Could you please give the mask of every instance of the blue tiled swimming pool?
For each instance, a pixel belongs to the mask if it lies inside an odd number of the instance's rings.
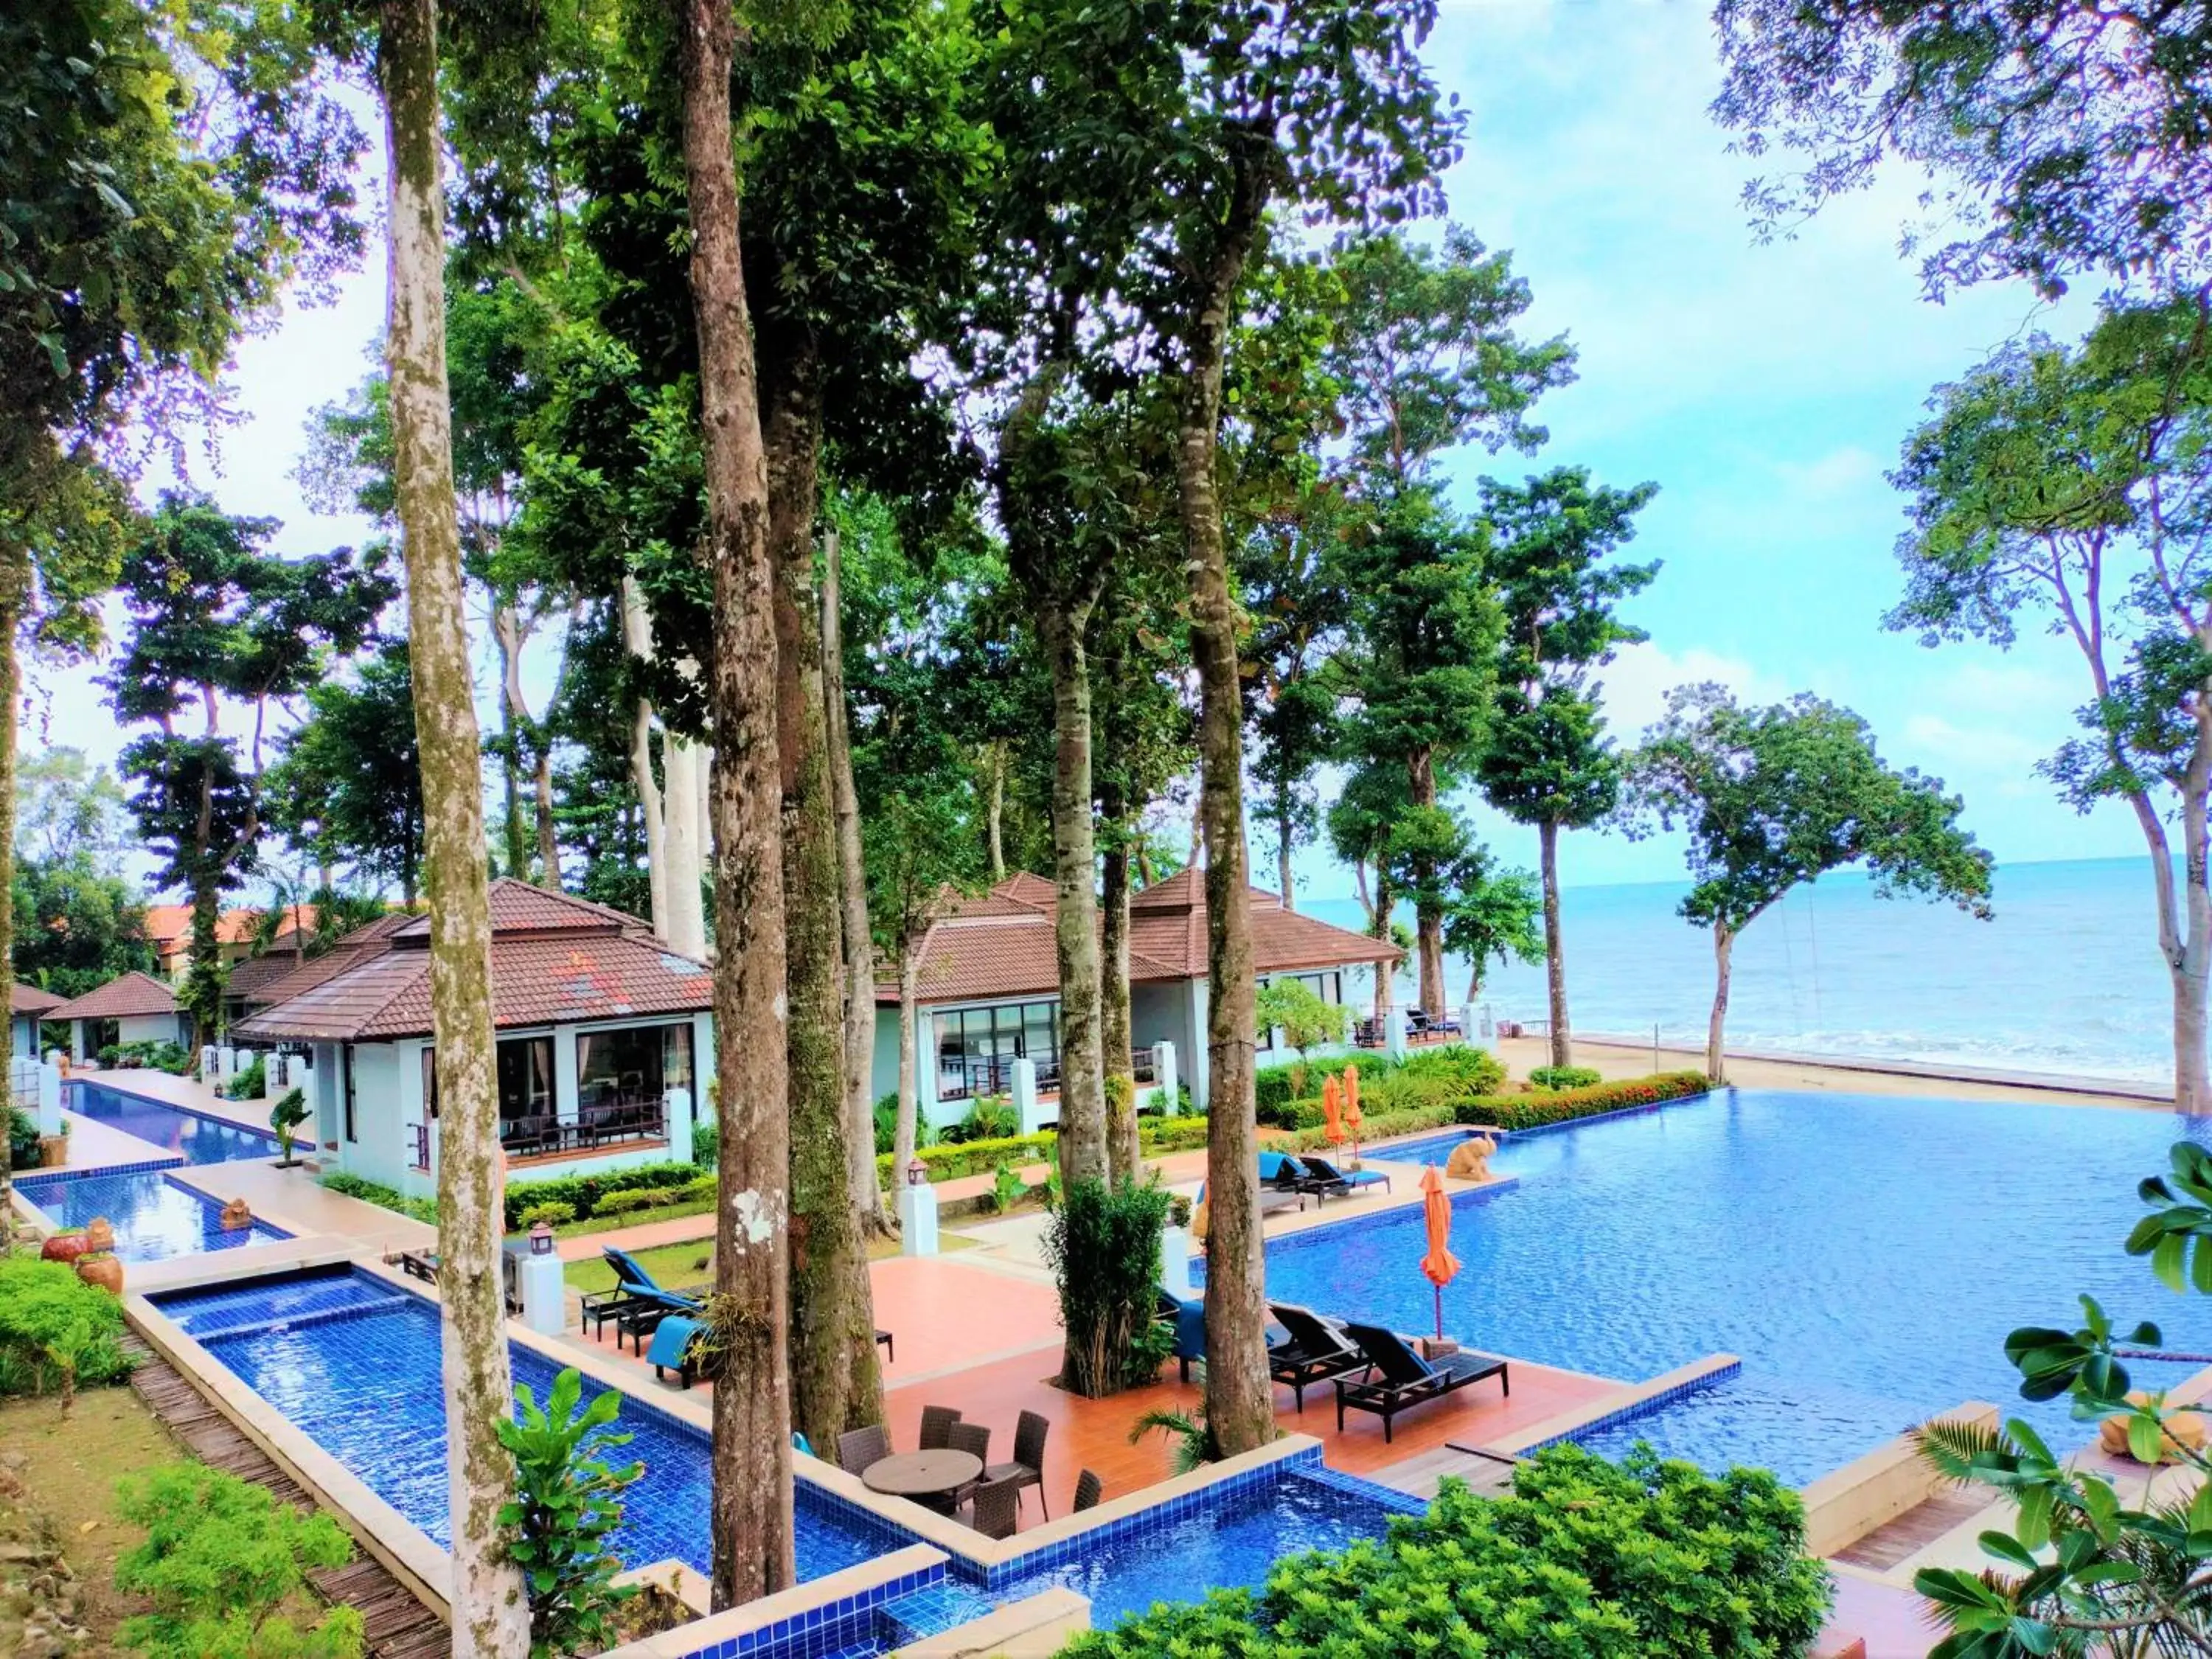
[[[2212,1304],[2166,1292],[2120,1246],[2141,1211],[2135,1183],[2165,1169],[2167,1147],[2185,1137],[2212,1144],[2212,1124],[2155,1111],[1727,1090],[1700,1100],[1506,1141],[1492,1168],[1519,1179],[1516,1189],[1455,1200],[1453,1248],[1463,1268],[1445,1295],[1446,1329],[1477,1346],[1610,1376],[1640,1380],[1715,1351],[1742,1357],[1740,1377],[1584,1443],[1615,1454],[1637,1437],[1708,1465],[1762,1464],[1801,1484],[1936,1412],[1972,1397],[2006,1402],[2063,1445],[2086,1437],[2061,1402],[2029,1407],[2001,1350],[2005,1334],[2021,1324],[2071,1324],[2087,1291],[2120,1320],[2156,1319],[2173,1349],[2212,1347]],[[1267,1288],[1273,1297],[1419,1330],[1432,1322],[1431,1291],[1417,1267],[1425,1246],[1419,1208],[1357,1218],[1281,1238],[1267,1247]]]
[[[60,1227],[81,1227],[102,1216],[110,1222],[116,1237],[115,1254],[125,1261],[149,1261],[281,1240],[291,1235],[257,1220],[246,1229],[225,1230],[220,1224],[221,1203],[172,1179],[161,1169],[37,1175],[17,1177],[16,1188]]]
[[[277,1145],[275,1135],[91,1081],[76,1080],[66,1086],[64,1106],[68,1110],[177,1155],[184,1164],[197,1165],[275,1155]]]

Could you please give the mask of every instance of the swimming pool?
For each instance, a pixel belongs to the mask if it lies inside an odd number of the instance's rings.
[[[82,1227],[104,1216],[115,1233],[115,1255],[125,1261],[151,1261],[281,1240],[291,1235],[258,1220],[244,1230],[225,1230],[220,1224],[221,1204],[156,1170],[27,1175],[15,1182],[26,1199],[62,1227]]]
[[[1519,1180],[1511,1191],[1455,1198],[1453,1248],[1463,1267],[1445,1294],[1446,1329],[1475,1346],[1563,1367],[1638,1381],[1717,1350],[1742,1357],[1741,1376],[1584,1443],[1615,1454],[1637,1437],[1709,1466],[1761,1464],[1799,1485],[1969,1397],[1996,1401],[2067,1446],[2087,1438],[2060,1402],[2022,1402],[2001,1343],[2015,1326],[2075,1323],[2080,1292],[2095,1295],[2118,1321],[2157,1320],[2171,1348],[2212,1347],[2212,1300],[2168,1293],[2120,1245],[2141,1211],[2136,1182],[2165,1169],[2167,1146],[2184,1137],[2212,1144],[2212,1125],[2157,1111],[1726,1090],[1700,1100],[1506,1140],[1492,1168]],[[1432,1323],[1431,1290],[1417,1268],[1425,1243],[1418,1206],[1293,1234],[1267,1247],[1270,1296],[1419,1331]],[[2144,1368],[2154,1385],[2180,1376],[2166,1366]]]
[[[66,1086],[64,1104],[68,1110],[177,1155],[186,1164],[198,1165],[275,1155],[278,1143],[272,1133],[87,1080],[74,1080]]]

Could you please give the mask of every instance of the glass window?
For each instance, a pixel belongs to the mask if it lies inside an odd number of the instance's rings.
[[[544,1133],[555,1124],[552,1037],[537,1036],[501,1041],[497,1044],[496,1066],[501,1139]]]
[[[687,1022],[662,1028],[664,1035],[663,1060],[663,1085],[665,1090],[681,1089],[696,1092],[693,1064],[693,1026]]]
[[[597,1109],[659,1103],[665,1098],[668,1028],[652,1026],[580,1034],[576,1039],[579,1105],[587,1115]],[[688,1070],[689,1049],[687,1042],[684,1054]]]
[[[439,1099],[434,1048],[427,1046],[422,1050],[422,1095],[426,1109],[426,1121],[435,1121],[439,1115]]]

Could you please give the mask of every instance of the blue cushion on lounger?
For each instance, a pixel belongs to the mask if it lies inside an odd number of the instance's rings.
[[[693,1340],[702,1328],[697,1321],[672,1314],[655,1327],[647,1356],[647,1361],[657,1368],[677,1370],[683,1367]]]

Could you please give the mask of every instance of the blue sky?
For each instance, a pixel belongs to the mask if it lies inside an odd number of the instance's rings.
[[[1850,705],[1872,721],[1890,758],[1939,774],[1967,799],[1969,823],[2002,862],[2141,853],[2132,822],[2111,807],[2082,819],[2056,800],[2029,768],[2063,738],[2082,694],[2079,660],[2057,641],[2032,636],[2008,654],[1972,645],[1929,651],[1879,623],[1896,592],[1899,500],[1883,477],[1930,389],[2026,329],[2078,332],[2087,306],[2039,308],[2024,288],[1991,286],[1931,305],[1896,246],[1915,181],[1901,176],[1826,211],[1786,242],[1756,244],[1737,198],[1750,167],[1705,113],[1720,77],[1706,12],[1695,5],[1447,3],[1430,60],[1471,113],[1467,155],[1449,178],[1452,217],[1514,258],[1534,289],[1531,332],[1567,331],[1581,349],[1580,380],[1541,406],[1553,441],[1537,457],[1463,455],[1451,471],[1471,503],[1475,477],[1578,463],[1611,483],[1659,483],[1632,556],[1664,561],[1664,572],[1629,614],[1653,635],[1606,676],[1616,729],[1632,736],[1675,683],[1717,678],[1757,698],[1808,689]],[[197,472],[229,509],[283,519],[283,548],[303,553],[363,537],[365,526],[310,514],[290,477],[307,413],[360,380],[382,318],[381,260],[348,281],[334,306],[297,313],[240,349],[231,380],[242,419]],[[1574,884],[1674,879],[1681,871],[1678,843],[1582,834],[1567,838],[1564,875]],[[111,759],[121,743],[81,672],[46,676],[52,737]],[[1315,851],[1301,861],[1300,891],[1313,897],[1347,895],[1350,878]],[[1534,835],[1480,812],[1486,832],[1514,860],[1534,864]]]

